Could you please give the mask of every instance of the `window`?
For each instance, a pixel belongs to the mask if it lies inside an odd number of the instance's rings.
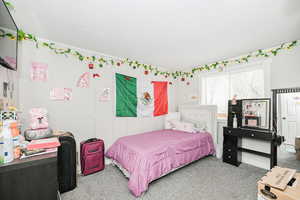
[[[212,104],[218,106],[218,117],[227,117],[227,110],[228,100],[233,98],[236,94],[238,99],[253,98],[259,98],[266,97],[268,94],[269,84],[267,84],[268,67],[265,66],[266,62],[259,62],[259,63],[243,65],[229,68],[230,70],[223,72],[216,72],[208,73],[202,76],[201,79],[202,99],[201,97],[202,104]]]

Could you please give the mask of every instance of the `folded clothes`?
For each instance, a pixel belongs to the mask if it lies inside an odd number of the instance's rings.
[[[60,146],[60,142],[59,142],[58,138],[54,137],[53,138],[41,139],[37,140],[33,140],[27,145],[27,149],[29,150],[40,149],[55,148],[59,146]]]
[[[37,156],[45,154],[49,154],[52,153],[57,152],[57,148],[51,148],[47,149],[43,149],[29,150],[24,150],[24,149],[22,150],[23,154],[20,159],[29,158],[27,157]]]

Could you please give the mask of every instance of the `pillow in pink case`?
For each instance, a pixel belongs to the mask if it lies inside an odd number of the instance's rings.
[[[30,121],[30,127],[32,130],[48,128],[49,124],[48,125],[47,113],[48,113],[46,109],[44,108],[32,108],[29,113],[30,113],[31,118]]]

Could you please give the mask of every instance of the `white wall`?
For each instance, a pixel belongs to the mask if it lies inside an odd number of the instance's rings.
[[[198,77],[198,75],[196,75],[193,79],[189,79],[185,81],[184,82],[179,80],[177,83],[176,102],[177,100],[178,105],[185,104],[194,104],[199,102],[201,97],[200,96],[201,93],[200,81]],[[194,100],[190,98],[193,96],[195,96],[198,98]],[[187,85],[187,83],[188,82],[191,84]]]
[[[273,59],[271,70],[271,88],[274,89],[281,88],[296,87],[300,87],[300,46],[298,45],[297,47],[289,51],[285,51],[280,54],[279,56],[273,57],[272,61]]]
[[[143,71],[135,70],[124,65],[117,67],[106,66],[101,69],[94,69],[93,72],[98,73],[102,76],[98,79],[91,78],[91,84],[90,88],[77,88],[76,84],[81,74],[89,70],[87,64],[81,62],[71,56],[67,58],[61,55],[57,55],[44,48],[36,49],[32,43],[24,41],[21,45],[19,70],[20,68],[20,108],[23,112],[22,116],[22,120],[27,128],[29,119],[28,110],[34,107],[43,107],[49,110],[49,118],[50,124],[53,129],[58,129],[72,132],[75,136],[78,144],[79,142],[92,137],[103,138],[107,149],[116,139],[122,136],[154,130],[163,129],[164,117],[146,118],[126,118],[128,117],[119,118],[115,117],[115,72],[118,72],[137,77],[137,79],[147,81],[158,80],[165,81],[169,79],[159,78],[152,75],[144,75]],[[49,72],[49,80],[45,82],[30,81],[30,71],[32,62],[39,62],[48,64]],[[50,100],[49,95],[51,89],[57,87],[73,88],[73,96],[71,101],[56,101]],[[105,88],[111,88],[112,92],[112,100],[108,102],[98,102],[99,92]],[[174,111],[176,106],[175,95],[175,85],[169,85],[169,111]],[[97,55],[95,52],[89,52],[85,50],[79,50],[83,53],[91,53]]]
[[[287,51],[283,51],[277,56],[270,59],[271,64],[270,69],[270,89],[292,87],[300,87],[300,46],[298,45],[297,47],[291,50]],[[180,104],[184,104],[189,102],[188,96],[192,94],[197,94],[201,100],[201,92],[200,77],[190,80],[190,86],[180,82],[178,83],[177,98],[177,102],[180,106]],[[246,153],[243,152],[242,158],[242,162],[254,165],[259,167],[269,169],[269,159],[262,157],[256,156],[252,154]],[[270,148],[269,143],[266,142],[248,139],[243,139],[242,146],[246,148],[250,148],[268,153],[270,152]],[[219,131],[218,133],[220,138],[223,133]],[[222,130],[220,126],[218,130]],[[220,146],[222,144],[219,142]],[[268,94],[271,95],[271,92]]]

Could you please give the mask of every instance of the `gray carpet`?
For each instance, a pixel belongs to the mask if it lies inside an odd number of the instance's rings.
[[[153,200],[238,200],[257,200],[257,188],[256,184],[257,180],[265,174],[266,170],[243,164],[238,168],[224,163],[214,157],[207,157],[191,164],[168,175],[151,183],[147,192],[140,198],[134,198],[127,188],[127,183],[128,181],[122,173],[115,167],[111,165],[107,166],[104,171],[84,177],[79,177],[78,182],[78,187],[74,190],[62,195],[62,200],[128,200],[132,199]]]
[[[298,160],[296,159],[296,155],[297,154],[293,153],[286,152],[281,149],[279,149],[278,154],[278,166],[283,167],[285,167],[295,169],[298,171],[300,171],[300,160]]]

